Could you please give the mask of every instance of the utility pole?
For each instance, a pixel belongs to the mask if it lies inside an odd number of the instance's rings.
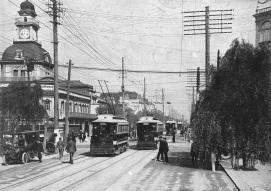
[[[210,76],[209,77],[210,70],[209,72],[210,66],[210,36],[209,32],[210,34],[209,25],[209,6],[206,6],[205,9],[205,71],[206,69],[205,78],[206,88],[208,87],[209,83],[209,78]]]
[[[162,100],[163,114],[163,123],[165,127],[165,118],[164,105],[164,91],[162,87]]]
[[[122,57],[122,87],[121,85],[122,93],[122,108],[123,118],[125,118],[125,106],[124,99],[125,95],[124,82],[124,57]]]
[[[69,107],[69,102],[70,86],[71,72],[71,68],[72,64],[71,60],[69,60],[68,67],[68,73],[67,88],[66,106],[65,107],[65,126],[64,137],[64,141],[67,142],[67,140],[69,132],[69,110],[70,112]]]
[[[58,17],[60,17],[59,13],[63,11],[62,10],[60,7],[61,5],[60,0],[51,0],[49,1],[53,2],[48,4],[48,8],[52,10],[48,11],[48,14],[53,17],[53,21],[51,21],[53,24],[53,40],[54,58],[54,128],[58,129],[59,127],[59,95],[58,88],[59,90],[58,77],[58,25],[60,24],[58,21]]]
[[[218,48],[217,57],[217,71],[219,69],[220,65],[220,58],[221,60],[220,55],[220,50]]]
[[[197,67],[197,85],[196,83],[197,87],[196,85],[197,90],[196,88],[196,93],[199,94],[200,84],[200,67]]]
[[[198,35],[205,34],[205,78],[206,88],[207,88],[210,82],[210,35],[213,34],[227,33],[231,33],[233,16],[233,9],[223,10],[210,10],[208,5],[206,8],[205,6],[205,11],[192,11],[182,12],[185,14],[183,23],[187,23],[184,26],[184,31],[187,32],[183,35]]]
[[[144,79],[144,85],[143,98],[144,110],[145,111],[143,112],[145,117],[147,115],[146,106],[146,89],[145,80],[145,76]]]

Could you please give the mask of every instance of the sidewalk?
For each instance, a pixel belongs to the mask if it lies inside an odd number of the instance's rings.
[[[125,183],[117,182],[119,184],[118,187],[120,191],[146,191],[144,190],[153,191],[166,191],[164,190],[177,191],[183,190],[196,191],[232,191],[236,188],[232,181],[228,177],[223,171],[211,172],[213,171],[199,168],[193,168],[190,155],[190,148],[191,144],[178,135],[176,135],[176,142],[172,144],[172,136],[166,136],[168,141],[169,149],[168,157],[170,162],[167,164],[155,160],[157,155],[142,169],[136,173],[131,170],[127,175],[126,178],[129,178],[129,181]],[[159,151],[156,149],[156,153]]]
[[[271,189],[271,165],[269,164],[263,165],[258,162],[255,167],[257,169],[252,171],[246,170],[235,170],[231,168],[230,160],[222,160],[221,164],[227,174],[232,180],[235,184],[238,189],[242,191],[270,191]]]

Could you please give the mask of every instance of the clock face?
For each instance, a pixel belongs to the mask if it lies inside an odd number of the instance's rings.
[[[20,38],[25,39],[29,38],[30,34],[29,29],[25,28],[24,28],[20,30],[19,34]]]

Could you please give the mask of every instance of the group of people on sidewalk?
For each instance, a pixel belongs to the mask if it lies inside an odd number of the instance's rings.
[[[168,154],[167,154],[169,150],[168,144],[165,137],[160,136],[159,139],[159,143],[158,141],[159,147],[158,152],[156,160],[159,161],[163,161],[167,164],[168,162]],[[161,160],[160,160],[160,156],[161,156]]]

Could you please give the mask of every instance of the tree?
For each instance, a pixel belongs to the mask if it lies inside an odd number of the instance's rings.
[[[262,155],[258,153],[267,153],[264,145],[264,141],[270,138],[266,136],[270,133],[270,128],[265,124],[268,120],[268,91],[269,71],[268,61],[270,53],[266,47],[260,46],[255,48],[250,44],[243,41],[234,40],[222,59],[220,68],[215,72],[213,72],[211,85],[207,90],[201,93],[200,99],[197,105],[197,110],[192,117],[194,120],[193,124],[195,136],[200,137],[202,129],[207,129],[208,137],[204,140],[214,148],[220,144],[226,149],[230,146],[236,152],[233,154],[243,158],[244,166],[247,166],[246,160],[251,156],[258,156],[258,158],[264,160],[265,154]],[[212,128],[214,123],[219,129]],[[202,121],[207,121],[207,123],[202,123]],[[210,120],[210,115],[213,118]]]
[[[32,126],[32,130],[34,130],[35,124],[43,119],[47,113],[40,101],[43,95],[42,90],[39,84],[34,84],[30,85],[24,82],[17,82],[15,83],[11,83],[7,88],[2,88],[1,95],[0,108],[2,116],[7,120],[8,125],[9,131],[13,132],[17,130],[23,130],[28,126]],[[23,127],[23,129],[18,128]]]

